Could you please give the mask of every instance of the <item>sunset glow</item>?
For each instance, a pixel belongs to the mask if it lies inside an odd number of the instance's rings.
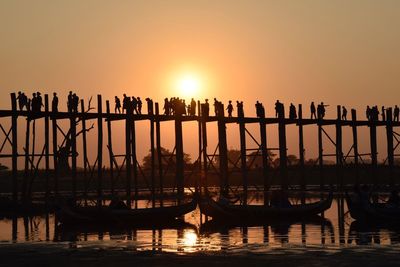
[[[192,74],[186,74],[182,76],[178,79],[177,85],[178,91],[181,96],[186,98],[193,97],[197,97],[200,89],[200,81],[198,77]]]

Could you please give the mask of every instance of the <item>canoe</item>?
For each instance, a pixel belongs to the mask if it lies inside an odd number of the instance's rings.
[[[352,218],[357,220],[380,221],[391,221],[400,222],[400,207],[391,206],[384,203],[373,203],[369,202],[363,203],[357,201],[353,198],[346,192],[346,200],[349,211]]]
[[[264,227],[271,226],[271,229],[273,229],[285,227],[290,228],[291,225],[298,224],[325,226],[331,233],[335,232],[333,226],[330,220],[325,218],[318,215],[314,215],[306,218],[288,218],[287,220],[275,219],[256,219],[251,220],[245,219],[225,221],[215,220],[213,219],[204,223],[200,227],[200,233],[206,233],[225,232],[230,229],[246,227]]]
[[[82,223],[97,224],[124,223],[135,224],[157,224],[157,223],[170,221],[182,216],[192,211],[196,208],[197,204],[196,198],[194,198],[189,202],[181,205],[161,207],[149,208],[127,209],[113,209],[107,206],[97,207],[93,206],[89,207],[79,207],[71,208],[65,205],[56,211],[56,216],[59,223],[66,224]]]
[[[245,219],[247,220],[270,219],[283,219],[303,218],[319,214],[330,208],[334,194],[330,191],[328,198],[314,203],[312,203],[293,205],[285,208],[259,205],[234,205],[225,203],[221,203],[214,200],[211,197],[207,196],[202,197],[199,203],[201,213],[211,217],[215,220],[241,220]]]

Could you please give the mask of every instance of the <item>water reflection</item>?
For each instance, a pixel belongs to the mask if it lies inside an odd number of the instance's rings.
[[[55,221],[54,214],[44,214],[39,216],[0,218],[0,242],[35,242],[39,241],[58,242],[68,242],[73,246],[97,245],[101,246],[122,247],[135,250],[173,251],[183,253],[202,250],[254,249],[255,244],[260,250],[267,250],[272,247],[278,247],[292,245],[319,245],[342,246],[377,245],[391,245],[400,243],[400,226],[387,224],[368,224],[352,220],[347,212],[347,208],[343,199],[335,199],[330,209],[323,214],[302,220],[292,221],[250,221],[239,224],[232,222],[228,224],[221,224],[212,220],[201,219],[200,213],[198,209],[179,220],[166,224],[149,227],[132,227],[119,225],[105,226],[92,225],[78,226],[68,226],[58,225]]]

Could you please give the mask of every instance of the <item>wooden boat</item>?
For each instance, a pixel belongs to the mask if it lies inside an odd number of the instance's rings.
[[[192,211],[196,208],[197,204],[195,196],[190,202],[175,206],[171,206],[150,208],[128,209],[114,209],[107,206],[99,207],[92,206],[90,207],[79,207],[71,208],[67,206],[63,206],[56,212],[57,220],[63,224],[85,223],[94,224],[126,223],[133,224],[150,224],[148,225],[171,221]]]
[[[234,205],[215,201],[210,196],[206,196],[201,199],[199,204],[201,212],[207,216],[211,217],[215,220],[223,220],[227,221],[232,220],[243,220],[244,218],[247,220],[270,219],[280,219],[282,220],[296,218],[303,218],[319,214],[330,208],[334,194],[330,191],[328,198],[314,203],[294,205],[285,208],[259,205]]]
[[[271,226],[272,229],[281,228],[282,226],[288,228],[294,224],[317,225],[323,226],[327,228],[332,234],[334,231],[333,225],[329,219],[322,217],[318,215],[314,215],[304,218],[289,218],[286,220],[276,219],[256,219],[248,220],[250,219],[230,220],[231,221],[212,220],[208,221],[201,225],[200,230],[201,233],[225,232],[230,229],[244,227],[260,227]]]
[[[392,206],[385,203],[378,203],[364,202],[358,201],[347,193],[346,194],[346,200],[347,204],[351,217],[357,220],[380,221],[387,221],[396,222],[400,223],[400,207]]]

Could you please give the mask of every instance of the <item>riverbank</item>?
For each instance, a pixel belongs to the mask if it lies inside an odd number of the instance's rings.
[[[177,253],[146,250],[142,251],[136,251],[132,248],[119,246],[115,247],[92,245],[86,245],[79,248],[67,243],[20,243],[16,244],[4,243],[0,245],[0,266],[86,266],[99,266],[103,267],[110,266],[195,266],[204,267],[228,265],[229,267],[242,266],[308,266],[333,266],[337,267],[344,266],[398,266],[400,261],[400,246],[373,246],[351,247],[298,246],[291,246],[280,248],[257,249],[257,245],[254,249],[235,249],[220,251],[201,251],[190,253]]]

